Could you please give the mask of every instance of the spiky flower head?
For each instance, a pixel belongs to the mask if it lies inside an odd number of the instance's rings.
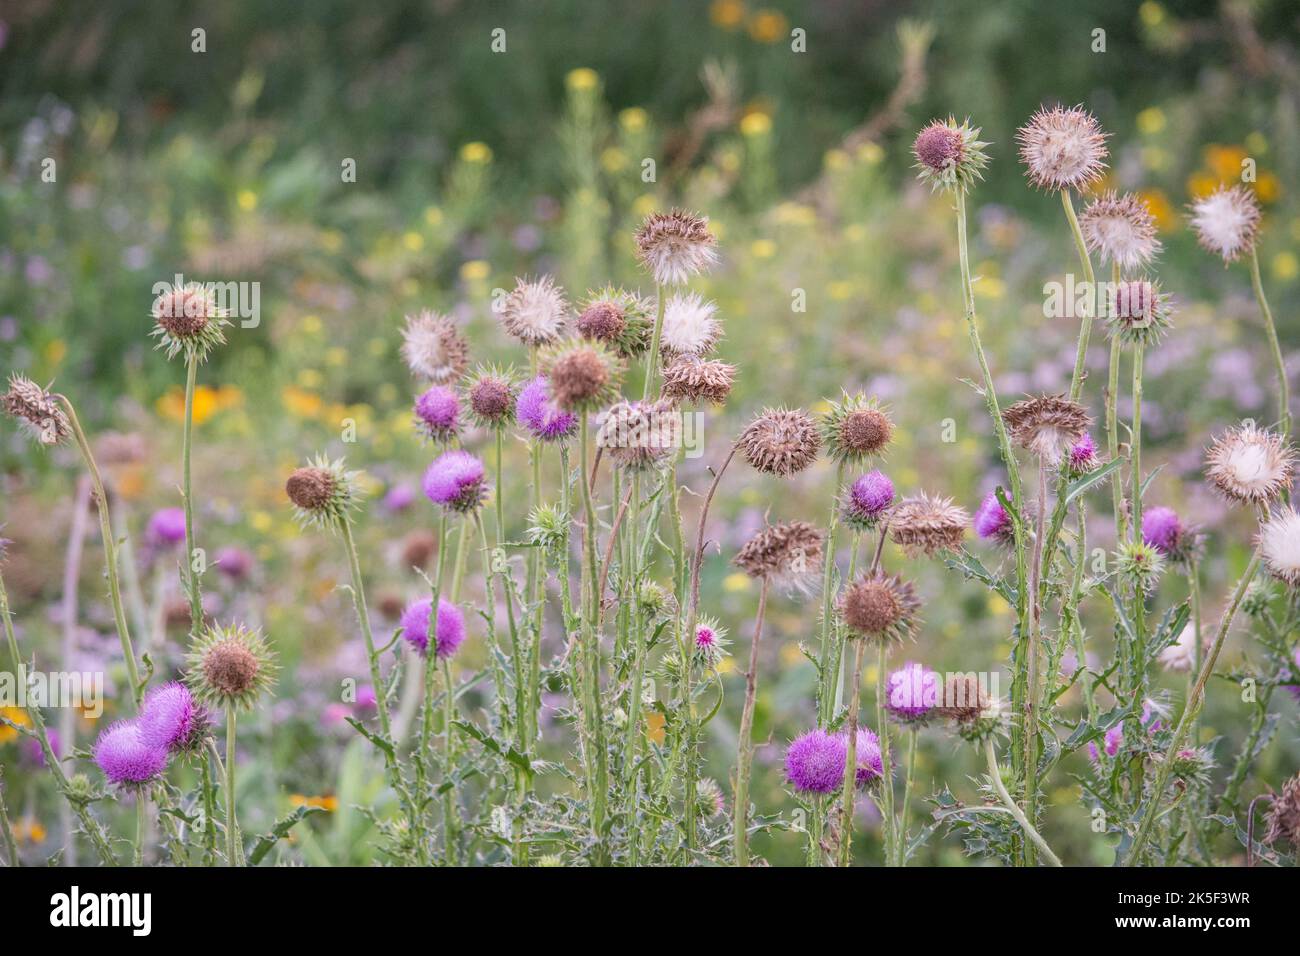
[[[1014,537],[1014,527],[1010,514],[998,498],[997,491],[992,491],[983,499],[973,518],[973,527],[978,537],[986,540],[990,539],[1003,543],[1010,543]]]
[[[185,681],[199,702],[219,709],[249,710],[274,686],[276,666],[274,655],[259,630],[248,628],[241,624],[226,626],[212,626],[195,640],[186,658]]]
[[[576,415],[563,410],[552,400],[550,384],[545,376],[539,375],[521,389],[516,404],[516,415],[519,421],[535,438],[548,442],[561,441],[571,437],[576,429],[578,419]]]
[[[552,277],[548,275],[534,280],[517,277],[515,289],[503,299],[500,305],[500,319],[505,332],[527,346],[544,346],[556,341],[564,334],[568,319],[568,303],[563,290],[557,286]]]
[[[437,660],[442,660],[453,655],[466,637],[464,615],[460,608],[440,596],[434,638],[434,655]],[[410,603],[402,614],[399,622],[405,639],[420,655],[427,656],[430,643],[429,628],[432,605],[432,598],[424,598]]]
[[[589,292],[576,321],[576,331],[583,338],[603,342],[625,358],[635,358],[648,350],[654,323],[654,303],[636,293],[612,286],[607,286],[599,291]]]
[[[1078,477],[1088,474],[1095,470],[1101,463],[1094,440],[1089,432],[1085,432],[1083,436],[1073,445],[1064,464],[1071,476]]]
[[[1211,749],[1204,747],[1184,747],[1174,754],[1171,770],[1174,777],[1187,784],[1202,785],[1209,783],[1215,764]]]
[[[752,421],[743,431],[738,442],[739,448],[748,463],[758,471],[787,478],[803,470],[815,461],[821,445],[821,439],[816,421],[807,413],[799,409],[769,408]]]
[[[142,789],[159,777],[165,768],[167,760],[167,749],[148,744],[142,737],[137,721],[129,720],[115,723],[103,731],[97,739],[93,752],[94,760],[110,783],[129,789]]]
[[[1148,594],[1153,591],[1165,567],[1164,557],[1158,549],[1145,541],[1131,541],[1123,544],[1114,555],[1117,574],[1139,589],[1143,593]]]
[[[402,336],[401,354],[412,374],[436,385],[448,385],[459,379],[467,367],[469,353],[468,344],[457,328],[454,319],[426,308],[414,316],[406,316]]]
[[[1259,203],[1253,192],[1244,185],[1239,184],[1231,187],[1221,186],[1211,194],[1194,202],[1191,206],[1191,223],[1203,248],[1230,263],[1253,250],[1258,238],[1262,215]]]
[[[913,725],[925,723],[933,714],[940,692],[941,675],[920,663],[909,661],[888,675],[885,709],[888,715],[900,723]]]
[[[713,817],[725,815],[726,810],[725,796],[720,785],[713,778],[701,778],[697,781],[696,794],[698,806],[703,810],[706,817]]]
[[[830,734],[819,727],[795,739],[786,751],[785,768],[788,781],[798,792],[824,795],[835,793],[843,782],[847,755],[847,742],[844,736]]]
[[[1255,578],[1248,587],[1242,599],[1241,609],[1244,614],[1257,619],[1267,613],[1273,602],[1278,597],[1278,589],[1275,581],[1267,578]]]
[[[666,361],[685,356],[702,357],[712,352],[723,333],[722,325],[716,318],[717,305],[713,302],[704,300],[697,292],[676,293],[667,300],[661,334],[661,349]]]
[[[567,545],[569,532],[569,516],[555,505],[541,505],[531,512],[528,519],[527,537],[532,545],[543,549],[550,555],[560,554]]]
[[[969,739],[971,735],[977,736],[988,728],[982,723],[1000,716],[998,704],[978,675],[972,672],[953,672],[945,676],[934,710],[935,714],[953,722],[961,734]]]
[[[663,394],[669,398],[694,404],[706,401],[719,406],[725,404],[733,385],[736,371],[736,366],[717,360],[705,360],[682,358],[668,364],[663,371]]]
[[[1259,530],[1257,543],[1265,566],[1271,574],[1292,586],[1300,585],[1300,515],[1292,507],[1284,507],[1273,513]]]
[[[482,461],[473,454],[462,449],[450,449],[442,454],[430,464],[423,478],[423,490],[429,500],[451,511],[466,514],[474,512],[483,502],[487,495],[486,470]]]
[[[960,549],[970,517],[964,509],[953,504],[952,499],[929,495],[923,492],[903,500],[892,512],[888,526],[891,539],[910,555],[923,554],[931,556],[940,551]]]
[[[1109,290],[1107,325],[1108,333],[1127,345],[1150,346],[1156,344],[1172,326],[1170,296],[1160,290],[1159,282],[1143,279],[1121,281]]]
[[[959,192],[969,191],[982,177],[982,171],[989,161],[985,149],[990,144],[978,140],[980,129],[971,127],[969,118],[959,125],[951,115],[947,120],[933,120],[918,133],[913,145],[919,179],[930,184],[933,189],[943,189]]]
[[[171,682],[154,687],[144,697],[137,722],[141,738],[146,745],[169,752],[193,754],[201,750],[209,734],[209,722],[205,710],[196,703],[189,688],[178,682]]]
[[[828,402],[828,409],[821,417],[822,436],[831,457],[838,461],[859,461],[869,456],[882,454],[893,436],[894,426],[887,412],[874,397],[868,398],[860,393],[852,395],[845,393],[841,402]]]
[[[510,368],[501,369],[495,366],[479,366],[468,381],[466,390],[471,418],[481,427],[495,429],[503,428],[513,422],[515,414],[516,390],[514,369]]]
[[[840,513],[843,520],[856,530],[873,530],[895,501],[895,490],[891,479],[880,470],[873,470],[857,478],[846,490],[840,502]]]
[[[420,432],[435,442],[444,443],[451,441],[460,433],[460,398],[454,389],[439,385],[433,385],[417,397],[414,407],[415,425]]]
[[[824,537],[822,532],[805,521],[790,521],[767,526],[752,536],[742,547],[733,560],[750,577],[788,582],[794,585],[801,585],[816,579],[823,557]]]
[[[1080,440],[1094,421],[1084,406],[1061,395],[1043,395],[1016,402],[1004,411],[1003,418],[1013,441],[1032,452],[1049,465],[1058,465]]]
[[[878,783],[883,777],[883,758],[878,735],[868,727],[858,727],[855,738],[855,783],[857,787],[864,788]],[[847,751],[848,733],[841,734],[845,741],[847,762]]]
[[[1265,842],[1271,844],[1281,840],[1289,842],[1293,848],[1300,850],[1300,773],[1285,782],[1281,793],[1275,796],[1268,815],[1268,828],[1264,838]]]
[[[726,628],[722,627],[716,618],[702,616],[697,623],[693,652],[696,661],[706,667],[715,667],[727,653],[726,648],[729,644]]]
[[[708,219],[680,209],[674,209],[667,213],[654,213],[646,219],[636,233],[635,238],[639,260],[660,286],[681,285],[695,275],[708,271],[717,262],[716,239],[708,228]]]
[[[1156,236],[1155,220],[1145,200],[1135,194],[1127,193],[1120,197],[1113,191],[1109,191],[1088,204],[1078,218],[1087,248],[1101,257],[1101,261],[1106,264],[1116,263],[1124,270],[1132,270],[1146,266],[1160,253],[1162,246]]]
[[[1017,133],[1021,158],[1026,166],[1029,179],[1036,187],[1052,191],[1067,189],[1082,191],[1100,179],[1106,167],[1107,149],[1105,145],[1106,136],[1095,117],[1081,106],[1065,109],[1058,106],[1050,109],[1040,108]]]
[[[614,401],[618,394],[624,367],[620,356],[603,343],[580,339],[572,339],[549,346],[540,356],[541,372],[548,377],[552,397],[558,407],[570,412],[594,411]]]
[[[849,637],[864,637],[879,643],[893,643],[912,636],[919,625],[917,613],[921,605],[912,584],[897,575],[890,576],[878,571],[862,575],[845,589],[839,601],[839,611]]]
[[[348,516],[348,512],[357,505],[361,497],[358,480],[358,472],[346,470],[344,459],[331,460],[322,453],[291,473],[286,483],[286,493],[295,507],[295,517],[302,527],[312,524],[320,528],[335,529]]]
[[[1278,498],[1290,485],[1295,461],[1294,448],[1280,435],[1259,427],[1248,421],[1238,428],[1230,429],[1217,439],[1207,453],[1205,474],[1212,486],[1229,501],[1248,504],[1266,504]]]
[[[652,580],[643,580],[640,585],[635,595],[636,605],[641,614],[648,619],[653,620],[672,617],[676,613],[678,606],[677,602],[671,590]]]
[[[1143,540],[1154,547],[1166,558],[1174,562],[1184,562],[1190,555],[1196,544],[1196,535],[1184,525],[1176,511],[1166,506],[1156,506],[1143,510],[1141,532]]]
[[[647,403],[620,401],[609,408],[602,418],[596,437],[597,446],[619,466],[632,470],[642,470],[654,468],[666,463],[681,442],[681,414],[667,402]]]
[[[212,348],[225,343],[224,326],[230,325],[225,312],[217,307],[214,291],[198,283],[190,283],[183,286],[175,285],[162,292],[153,302],[151,314],[155,322],[151,335],[159,340],[156,347],[165,350],[169,359],[184,351],[187,360],[193,359],[203,363]]]
[[[11,373],[8,389],[2,399],[5,410],[27,428],[40,444],[48,446],[61,443],[71,436],[72,430],[70,420],[56,398],[49,392],[19,373]]]

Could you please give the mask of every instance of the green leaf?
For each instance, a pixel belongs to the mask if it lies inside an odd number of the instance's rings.
[[[1115,459],[1108,462],[1094,471],[1075,480],[1066,489],[1064,501],[1067,507],[1081,495],[1108,477],[1123,464],[1123,459]]]
[[[323,808],[304,805],[295,808],[293,812],[276,823],[270,832],[259,837],[248,858],[249,865],[257,865],[267,854],[279,840],[284,839],[295,825],[310,815],[325,812]]]

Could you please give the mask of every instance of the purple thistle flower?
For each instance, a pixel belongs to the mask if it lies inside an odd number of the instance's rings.
[[[186,749],[192,741],[196,731],[202,729],[203,715],[196,706],[190,691],[184,684],[173,682],[155,687],[145,696],[137,722],[138,732],[141,740],[148,748],[174,752]]]
[[[706,625],[701,625],[697,628],[696,637],[696,646],[700,649],[711,649],[717,646],[717,635],[713,628]]]
[[[485,478],[485,468],[481,460],[472,454],[460,449],[453,449],[445,452],[432,462],[425,474],[423,481],[424,494],[433,502],[458,512],[470,512],[481,504],[486,493]]]
[[[929,717],[937,701],[940,687],[938,673],[920,663],[908,661],[887,676],[888,691],[885,704],[886,711],[895,719],[904,723],[920,722]]]
[[[856,785],[861,787],[881,779],[883,775],[883,759],[878,736],[868,727],[859,727],[856,736],[856,751],[855,755],[856,769]],[[845,737],[847,748],[847,733]]]
[[[149,520],[146,533],[148,540],[160,544],[172,544],[183,542],[185,538],[185,517],[183,509],[178,507],[171,507],[157,510]]]
[[[216,554],[214,563],[221,573],[232,580],[241,580],[251,573],[254,562],[253,556],[246,550],[237,546],[229,546],[221,549]]]
[[[465,638],[465,625],[462,611],[444,598],[440,598],[437,615],[435,657],[440,660],[452,656]],[[401,615],[400,622],[404,637],[408,643],[423,655],[427,655],[429,644],[428,628],[432,603],[431,597],[412,602]]]
[[[1081,474],[1089,472],[1095,469],[1098,463],[1098,459],[1095,442],[1090,433],[1086,432],[1070,450],[1068,458],[1069,470]]]
[[[1172,508],[1160,506],[1144,510],[1142,518],[1142,539],[1167,557],[1175,555],[1180,549],[1184,535],[1184,529],[1177,513]]]
[[[794,740],[787,749],[785,767],[789,782],[801,793],[830,794],[838,790],[843,781],[847,754],[846,737],[828,734],[820,728],[811,731]]]
[[[895,497],[895,490],[891,479],[879,470],[874,470],[857,478],[850,488],[843,502],[844,515],[848,521],[872,527],[892,504]]]
[[[577,423],[577,416],[559,409],[551,400],[548,382],[544,376],[538,376],[520,391],[516,406],[516,417],[535,437],[545,441],[553,441],[565,439],[573,433]]]
[[[107,728],[99,737],[94,748],[94,760],[109,782],[126,786],[146,784],[161,774],[166,765],[167,754],[164,749],[148,745],[142,738],[138,724],[134,721],[120,721]]]
[[[366,684],[357,688],[356,699],[354,703],[354,708],[358,711],[375,711],[377,708],[377,697],[374,685]]]
[[[988,493],[974,515],[973,525],[977,535],[983,539],[994,539],[1005,542],[1012,538],[1013,532],[1011,517],[998,498],[996,491]]]
[[[410,484],[404,482],[392,486],[386,494],[382,502],[384,508],[391,513],[401,512],[413,504],[416,498],[416,493]]]
[[[430,437],[437,441],[446,441],[458,434],[460,421],[460,401],[455,391],[450,388],[434,385],[418,397],[415,403],[415,412],[418,424],[422,426]]]

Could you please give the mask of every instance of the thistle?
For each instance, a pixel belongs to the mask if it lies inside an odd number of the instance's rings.
[[[1049,465],[1058,465],[1083,437],[1094,421],[1083,406],[1060,395],[1043,395],[1016,402],[1005,410],[1003,417],[1012,440],[1017,444],[1032,452]]]
[[[785,583],[796,589],[809,587],[815,582],[823,554],[824,534],[807,522],[791,521],[765,527],[750,538],[732,560],[750,577]]]
[[[722,327],[715,317],[717,309],[716,304],[693,292],[675,294],[667,300],[661,334],[660,346],[666,362],[682,357],[702,358],[712,352],[723,335]]]
[[[204,362],[212,349],[227,342],[222,328],[230,325],[225,312],[217,307],[214,292],[197,283],[191,283],[184,286],[176,285],[165,291],[154,300],[151,313],[155,323],[151,335],[158,339],[157,348],[165,350],[169,360],[184,351],[187,362]]]
[[[1283,507],[1274,512],[1260,527],[1257,538],[1257,543],[1265,568],[1275,577],[1293,587],[1300,585],[1300,516],[1293,508]]]
[[[459,379],[467,366],[469,353],[468,344],[450,317],[426,309],[414,316],[406,316],[402,336],[401,354],[412,374],[435,385],[449,385]]]
[[[668,213],[655,213],[648,217],[637,231],[635,237],[638,258],[659,286],[681,285],[691,277],[707,271],[717,262],[716,239],[708,229],[708,218],[674,208]]]
[[[654,303],[636,293],[607,285],[599,291],[589,292],[575,323],[576,332],[583,338],[604,343],[624,358],[630,359],[644,354],[649,348],[654,322]]]
[[[969,118],[958,125],[951,115],[947,120],[934,120],[919,132],[913,145],[919,179],[931,185],[932,189],[943,189],[961,193],[968,191],[982,178],[982,170],[987,166],[988,158],[985,149],[990,144],[978,140],[980,129],[971,127]]]
[[[358,472],[346,470],[343,459],[332,460],[323,455],[318,455],[306,465],[295,470],[286,481],[286,494],[295,507],[295,518],[302,527],[313,525],[322,529],[334,530],[347,519],[351,510],[357,506],[361,497],[358,485]]]
[[[1153,592],[1165,565],[1164,558],[1158,549],[1144,541],[1131,541],[1123,544],[1114,556],[1117,575],[1131,584],[1142,594],[1149,594]]]
[[[913,585],[897,575],[889,576],[880,570],[860,577],[846,588],[839,601],[839,611],[849,636],[866,638],[882,644],[896,643],[913,635],[919,626],[919,620],[916,613],[920,607]]]
[[[841,519],[854,529],[860,531],[873,530],[888,512],[895,499],[894,485],[888,476],[878,470],[874,470],[855,479],[842,496],[839,506]]]
[[[665,367],[663,373],[663,394],[667,398],[692,404],[709,403],[720,406],[725,404],[733,385],[736,371],[735,366],[716,360],[697,360],[683,358],[675,361]]]
[[[460,429],[460,398],[453,389],[435,384],[420,395],[414,405],[415,425],[427,438],[439,443],[448,443],[458,436]]]
[[[890,538],[910,555],[922,554],[932,556],[941,551],[955,551],[960,549],[970,517],[965,510],[953,504],[951,499],[930,496],[923,492],[903,500],[893,511],[889,524]]]
[[[62,443],[72,436],[72,427],[67,415],[52,394],[19,373],[12,373],[9,380],[9,388],[1,400],[5,410],[27,428],[40,444],[48,446]]]
[[[1095,118],[1079,105],[1069,109],[1055,107],[1050,109],[1040,108],[1026,125],[1017,132],[1021,160],[1025,164],[1028,177],[1037,188],[1053,191],[1072,189],[1080,192],[1098,181],[1106,167],[1107,150],[1105,144],[1106,135]]]
[[[500,368],[496,366],[480,366],[469,379],[466,385],[467,402],[471,418],[481,427],[491,429],[501,429],[513,423],[515,416],[515,406],[517,398],[516,374],[513,368]]]
[[[1145,280],[1130,280],[1118,283],[1111,291],[1107,320],[1107,331],[1126,345],[1154,346],[1172,326],[1171,320],[1170,297],[1161,291],[1158,282]]]
[[[1227,264],[1237,261],[1242,255],[1253,252],[1259,235],[1262,213],[1254,193],[1243,184],[1229,187],[1221,186],[1209,195],[1194,202],[1191,206],[1191,224],[1201,247],[1218,256]]]
[[[540,357],[540,368],[548,380],[551,395],[556,405],[564,411],[573,413],[590,412],[609,404],[617,397],[624,367],[620,358],[603,343],[575,339],[555,344],[543,351]]]
[[[807,468],[816,458],[821,445],[821,438],[815,420],[803,410],[766,409],[744,429],[738,441],[738,448],[748,463],[758,471],[782,477],[789,477]]]
[[[1228,500],[1237,503],[1259,505],[1272,502],[1284,493],[1291,483],[1295,459],[1295,452],[1282,436],[1256,427],[1253,423],[1247,422],[1238,428],[1230,429],[1217,439],[1207,453],[1205,474],[1212,487]]]
[[[887,413],[874,398],[867,398],[860,393],[851,396],[846,393],[840,403],[829,402],[829,409],[821,418],[822,439],[833,460],[857,462],[867,457],[881,455],[893,437],[894,426]]]
[[[515,289],[501,301],[500,320],[506,333],[527,346],[536,347],[548,345],[559,340],[565,332],[568,322],[568,304],[564,293],[550,276],[543,276],[536,280],[516,279]]]
[[[1156,225],[1146,201],[1131,193],[1119,197],[1113,190],[1089,203],[1079,217],[1079,222],[1088,250],[1099,254],[1103,263],[1117,265],[1122,270],[1132,270],[1148,266],[1159,254],[1162,247],[1156,236]]]
[[[423,490],[430,501],[451,511],[465,514],[477,511],[487,496],[486,470],[481,460],[472,454],[461,449],[452,449],[445,452],[432,462],[426,471],[423,481]]]
[[[226,711],[249,711],[275,686],[276,666],[274,655],[259,630],[236,624],[224,627],[213,626],[193,642],[186,659],[186,683],[198,702]]]

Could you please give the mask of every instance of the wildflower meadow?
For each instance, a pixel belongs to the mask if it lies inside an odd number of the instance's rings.
[[[1083,4],[1038,13],[1014,4],[613,3],[322,5],[297,12],[252,1],[145,22],[140,11],[21,4],[0,18],[0,272],[0,861],[20,867],[1290,867],[1300,852],[1300,545],[1292,391],[1300,365],[1297,14],[1287,3]]]

